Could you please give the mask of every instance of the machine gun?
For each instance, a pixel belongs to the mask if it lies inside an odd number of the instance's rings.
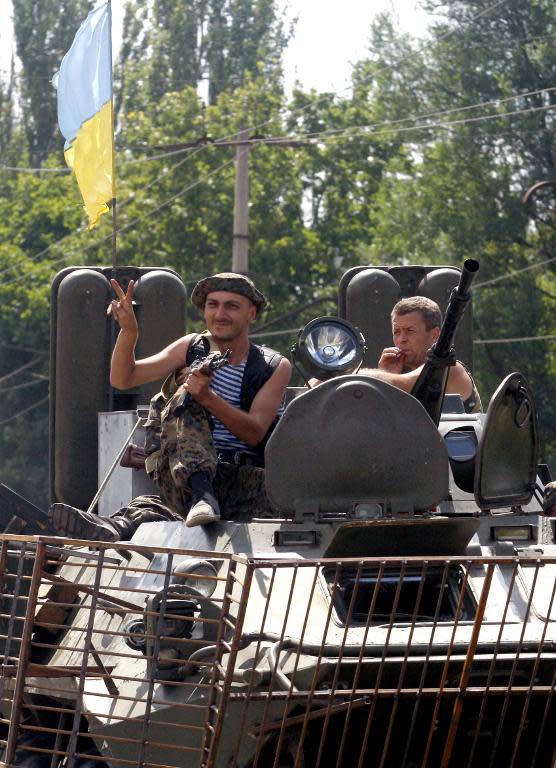
[[[453,339],[460,320],[471,297],[470,287],[479,267],[479,262],[473,259],[467,259],[464,263],[458,286],[452,290],[439,337],[433,346],[429,349],[425,363],[417,381],[410,393],[420,401],[436,425],[439,423],[449,371],[449,367],[455,363],[455,355],[453,345]]]
[[[229,349],[223,354],[216,352],[212,352],[205,356],[195,360],[189,366],[190,370],[198,369],[205,375],[210,376],[214,370],[216,370],[230,364],[231,349]],[[175,404],[172,410],[173,414],[177,416],[181,415],[190,396],[188,392],[182,391]]]

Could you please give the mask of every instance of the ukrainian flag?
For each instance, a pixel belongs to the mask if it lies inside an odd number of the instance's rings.
[[[114,138],[112,97],[111,10],[108,1],[89,13],[79,29],[71,47],[64,57],[59,71],[52,80],[58,92],[58,121],[60,129],[65,139],[65,158],[69,167],[74,170],[89,220],[89,230],[97,224],[101,215],[109,211],[107,203],[115,197],[114,162]]]

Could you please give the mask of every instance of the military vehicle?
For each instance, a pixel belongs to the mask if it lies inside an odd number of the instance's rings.
[[[555,765],[556,635],[556,555],[554,519],[544,516],[540,498],[550,474],[538,461],[537,413],[531,388],[517,371],[502,381],[484,413],[465,413],[459,397],[443,397],[444,364],[454,331],[457,357],[472,365],[470,284],[478,265],[470,261],[462,272],[452,267],[357,267],[346,272],[339,286],[338,316],[311,322],[296,341],[294,358],[306,375],[326,379],[316,387],[296,388],[266,448],[267,484],[275,518],[235,519],[190,530],[178,522],[142,524],[129,543],[78,542],[53,536],[44,514],[4,488],[0,491],[0,510],[6,531],[1,538],[0,645],[3,661],[0,682],[3,758],[5,766],[102,766],[260,768],[471,766],[546,768]],[[105,314],[111,269],[67,269],[55,278],[52,296],[51,499],[106,514],[149,488],[143,471],[118,465],[127,443],[140,437],[149,388],[121,394],[109,390],[108,363],[115,332]],[[448,323],[416,397],[357,371],[357,365],[375,366],[382,348],[391,344],[389,312],[398,297],[428,295],[447,311]],[[186,291],[178,276],[167,270],[122,268],[114,275],[123,283],[135,278],[141,357],[183,333]]]

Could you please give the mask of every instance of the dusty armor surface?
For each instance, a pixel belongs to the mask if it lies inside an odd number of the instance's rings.
[[[172,521],[143,523],[129,542],[110,543],[75,541],[13,527],[0,539],[0,646],[3,657],[1,695],[3,762],[10,766],[113,766],[253,768],[476,767],[552,768],[555,759],[556,645],[556,551],[553,519],[543,514],[542,497],[548,470],[538,465],[538,426],[533,394],[525,378],[516,371],[505,378],[491,399],[486,413],[466,414],[455,397],[446,399],[437,425],[419,400],[381,381],[354,372],[294,394],[266,447],[266,485],[274,516],[226,520],[193,529]],[[457,269],[436,277],[419,266],[417,278],[395,286],[387,269],[388,303],[428,276],[428,285],[457,284]],[[352,292],[361,311],[361,281],[376,278],[360,268],[357,290],[342,288],[347,317]]]

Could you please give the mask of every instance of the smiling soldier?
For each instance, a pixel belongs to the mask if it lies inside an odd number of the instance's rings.
[[[188,527],[216,522],[222,517],[270,516],[271,512],[264,486],[264,445],[283,410],[284,393],[291,377],[291,363],[273,350],[253,344],[249,339],[250,325],[267,303],[265,297],[246,276],[234,273],[220,273],[198,281],[190,300],[203,312],[207,329],[203,334],[189,334],[175,341],[155,355],[139,360],[135,358],[138,328],[133,305],[134,284],[131,280],[126,294],[115,280],[111,281],[117,297],[107,308],[121,326],[112,357],[110,380],[115,388],[124,390],[167,377],[161,392],[153,398],[147,424],[146,469],[158,485],[163,504],[154,497],[141,497],[108,519],[78,510],[69,515],[62,505],[54,505],[51,515],[56,528],[76,537],[110,540],[129,538],[140,523],[162,519],[185,519]],[[227,354],[227,365],[212,371],[194,366],[211,352]]]

